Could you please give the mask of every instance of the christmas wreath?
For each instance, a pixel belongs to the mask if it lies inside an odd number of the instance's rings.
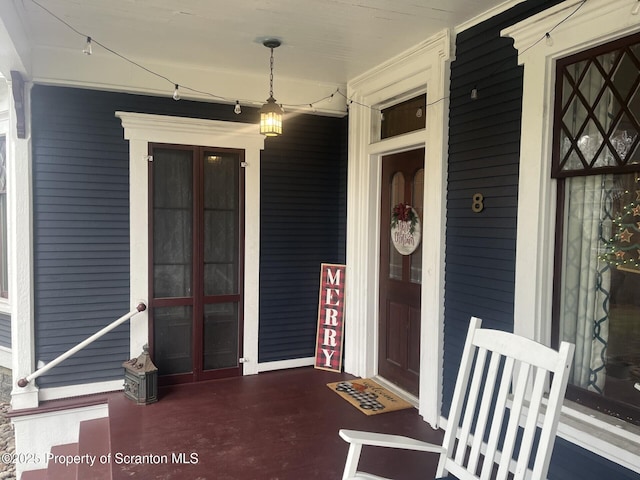
[[[413,234],[415,230],[415,227],[419,219],[413,208],[409,204],[400,202],[393,209],[392,215],[391,226],[392,228],[396,227],[399,221],[410,222],[410,226],[409,233]]]

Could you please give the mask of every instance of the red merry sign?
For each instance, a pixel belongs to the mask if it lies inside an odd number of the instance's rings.
[[[343,339],[345,265],[327,264],[322,263],[321,267],[317,335],[316,343],[315,368],[341,372]]]

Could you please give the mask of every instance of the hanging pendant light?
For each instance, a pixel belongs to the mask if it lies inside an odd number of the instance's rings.
[[[260,111],[260,133],[267,136],[277,136],[282,134],[282,120],[283,112],[281,108],[276,102],[273,96],[273,65],[274,61],[273,56],[273,49],[281,45],[280,41],[276,39],[264,40],[263,45],[271,50],[270,61],[270,95],[266,102],[262,107]]]

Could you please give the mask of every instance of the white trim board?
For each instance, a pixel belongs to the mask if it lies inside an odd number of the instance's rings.
[[[121,119],[125,138],[129,141],[130,163],[130,235],[131,305],[133,310],[141,298],[147,304],[149,283],[148,274],[148,145],[152,142],[240,149],[245,150],[245,253],[244,308],[243,374],[258,374],[258,330],[260,235],[260,152],[264,147],[264,136],[259,134],[257,125],[251,124],[124,112],[116,112],[116,116]],[[131,321],[131,356],[137,356],[148,339],[148,312],[143,312]]]
[[[123,370],[122,379],[102,382],[98,382],[56,387],[43,388],[39,390],[39,402],[46,401],[85,396],[89,395],[113,392],[123,390],[124,378],[124,368]]]
[[[265,372],[286,369],[304,367],[313,366],[315,363],[315,357],[305,357],[296,359],[267,362],[263,362],[258,364],[258,372]]]

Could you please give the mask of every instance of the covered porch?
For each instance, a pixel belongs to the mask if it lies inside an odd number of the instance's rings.
[[[348,446],[338,435],[339,428],[360,429],[409,436],[440,444],[443,431],[431,429],[414,408],[370,416],[365,415],[330,390],[325,384],[355,377],[347,375],[305,367],[241,377],[159,388],[159,402],[145,406],[137,405],[118,392],[106,396],[109,406],[109,427],[112,476],[114,480],[133,478],[156,479],[174,478],[259,479],[298,479],[303,478],[336,479],[341,477]],[[402,479],[431,478],[436,471],[437,455],[376,448],[364,452],[362,464],[383,475],[393,475]],[[92,451],[91,445],[79,445],[79,455],[85,448]],[[59,478],[73,478],[68,470]],[[22,478],[39,478],[35,472]]]

